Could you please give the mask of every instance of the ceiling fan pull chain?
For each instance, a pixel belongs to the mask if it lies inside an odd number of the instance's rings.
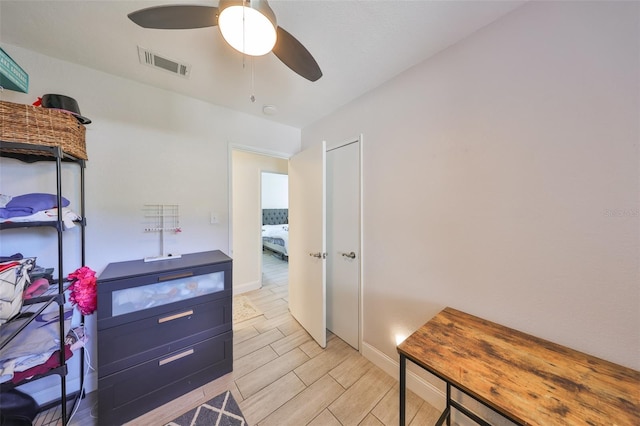
[[[242,52],[241,50],[242,56],[242,66],[243,70],[246,69],[246,57],[247,57],[245,45],[245,37],[246,33],[245,26],[245,12],[246,0],[243,0],[242,5],[243,3],[242,12]]]
[[[246,22],[245,18],[246,4],[246,0],[243,0],[242,15],[242,40],[243,46],[242,51],[244,56],[245,55],[246,57],[246,27],[245,29]]]
[[[256,100],[255,96],[254,83],[254,60],[252,56],[251,61],[251,94],[250,99],[253,104]]]

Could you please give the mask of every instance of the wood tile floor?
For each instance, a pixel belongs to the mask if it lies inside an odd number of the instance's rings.
[[[288,309],[288,280],[287,263],[269,254],[263,254],[263,288],[245,294],[261,312],[260,316],[234,324],[234,372],[227,375],[131,421],[128,425],[162,425],[186,411],[230,388],[249,425],[306,426],[354,425],[365,426],[398,425],[398,382],[366,359],[336,336],[329,333],[327,347],[323,350],[290,315]],[[407,418],[412,426],[433,425],[439,414],[436,409],[409,391],[407,401]],[[84,399],[70,425],[98,425],[95,391]],[[35,425],[56,424],[42,421]]]

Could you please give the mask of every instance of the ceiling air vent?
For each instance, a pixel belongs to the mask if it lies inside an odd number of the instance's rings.
[[[186,78],[190,77],[191,65],[187,64],[163,57],[147,49],[138,46],[138,54],[140,63],[146,65],[161,69]]]

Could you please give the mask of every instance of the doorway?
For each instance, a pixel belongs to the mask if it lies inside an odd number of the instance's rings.
[[[275,156],[268,154],[233,148],[230,152],[231,172],[230,187],[231,203],[231,225],[230,240],[231,256],[234,262],[233,275],[233,293],[238,294],[257,289],[262,286],[262,267],[263,263],[261,225],[262,227],[262,192],[261,185],[263,172],[269,172],[284,175],[288,174],[288,159]]]
[[[326,344],[327,314],[327,288],[326,279],[327,253],[331,250],[330,275],[334,275],[332,268],[340,261],[343,266],[351,266],[354,278],[350,281],[358,283],[350,291],[350,297],[343,297],[339,279],[329,279],[330,317],[330,329],[346,342],[359,350],[362,332],[361,289],[361,201],[361,171],[360,164],[362,141],[361,137],[347,143],[331,146],[327,151],[325,142],[302,152],[288,160],[267,155],[232,149],[231,207],[232,227],[230,247],[234,263],[234,294],[257,289],[262,285],[261,208],[260,194],[262,172],[267,171],[265,167],[258,165],[265,161],[284,161],[285,173],[289,175],[289,221],[300,226],[291,228],[289,236],[289,308],[292,314],[323,348]],[[344,178],[355,184],[356,192],[346,196],[347,200],[355,201],[355,219],[348,220],[347,231],[355,231],[355,240],[343,245],[337,237],[328,235],[326,229],[326,159],[328,155],[332,167],[346,167],[346,172],[355,173],[345,178],[331,170],[331,183],[340,190]],[[293,168],[295,157],[308,157],[297,171]],[[350,338],[338,325],[342,320],[351,327]],[[338,158],[349,152],[357,154],[343,164]],[[310,179],[299,177],[298,172],[319,170],[312,174]],[[333,212],[331,220],[335,221],[344,215]],[[330,189],[329,198],[333,204],[335,189]],[[312,212],[312,221],[299,215]],[[345,299],[350,301],[346,307],[338,308]],[[295,192],[298,197],[297,203],[292,199]],[[294,244],[294,231],[299,234]],[[311,157],[306,155],[306,151],[313,151]],[[307,199],[312,193],[314,198],[311,202]],[[315,203],[316,193],[321,203]],[[335,306],[337,311],[335,315],[331,312]],[[281,170],[268,170],[281,174]],[[331,241],[327,247],[327,235]],[[307,241],[313,233],[312,242]],[[247,275],[255,270],[255,275]]]

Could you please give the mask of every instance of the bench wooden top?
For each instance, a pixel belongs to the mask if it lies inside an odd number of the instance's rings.
[[[528,425],[640,425],[640,372],[549,342],[451,308],[445,308],[398,346],[398,351],[413,362],[442,378],[514,421]]]

